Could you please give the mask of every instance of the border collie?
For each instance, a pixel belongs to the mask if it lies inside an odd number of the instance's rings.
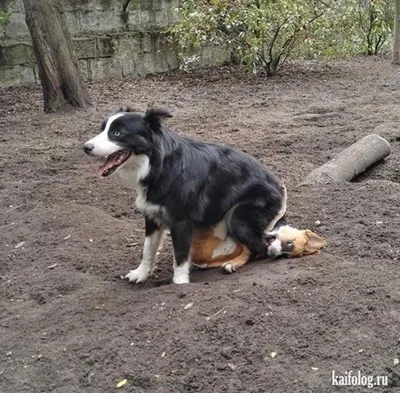
[[[229,237],[249,250],[249,258],[267,256],[270,242],[265,236],[286,213],[286,191],[277,178],[254,158],[233,148],[211,143],[196,141],[177,134],[162,124],[162,120],[172,116],[167,110],[151,108],[143,115],[128,108],[108,117],[102,124],[100,133],[84,144],[84,151],[88,154],[105,159],[98,169],[98,174],[103,177],[110,176],[114,172],[137,192],[136,206],[145,216],[145,238],[142,262],[135,270],[131,270],[126,276],[129,281],[138,283],[147,280],[154,267],[156,255],[166,230],[170,230],[174,255],[174,266],[173,282],[177,284],[188,283],[191,260],[191,248],[194,234],[223,222]]]

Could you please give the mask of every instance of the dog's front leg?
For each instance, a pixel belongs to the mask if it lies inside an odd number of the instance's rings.
[[[182,284],[189,283],[189,276],[191,263],[190,252],[191,247],[192,237],[193,228],[191,222],[179,222],[174,224],[171,228],[171,235],[174,253],[174,266],[173,264],[174,271],[173,282],[176,284]]]
[[[138,283],[146,281],[149,277],[154,267],[156,258],[157,252],[161,244],[163,239],[164,229],[160,227],[152,220],[146,218],[145,225],[145,238],[143,254],[142,260],[140,264],[136,269],[132,270],[125,276],[130,282],[134,282]]]

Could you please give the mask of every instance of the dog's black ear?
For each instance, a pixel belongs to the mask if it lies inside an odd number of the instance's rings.
[[[116,112],[117,113],[124,112],[128,113],[129,112],[140,112],[131,107],[127,106],[120,106]]]
[[[164,109],[155,108],[151,108],[146,111],[144,118],[145,122],[146,122],[153,128],[159,128],[163,119],[168,117],[172,117],[172,114],[168,111]]]

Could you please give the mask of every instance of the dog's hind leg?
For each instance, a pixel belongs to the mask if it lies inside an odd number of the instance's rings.
[[[139,266],[135,269],[130,271],[125,277],[127,279],[131,282],[139,283],[146,281],[149,277],[155,265],[156,256],[162,242],[164,233],[164,229],[159,227],[153,220],[146,218],[145,225],[145,238],[143,254],[142,260]]]
[[[231,260],[224,262],[221,267],[225,272],[230,273],[236,272],[239,268],[243,267],[250,259],[250,255],[251,253],[249,249],[247,247],[243,246],[243,250],[241,254]]]
[[[193,227],[190,222],[180,221],[182,222],[175,223],[170,227],[171,233],[172,243],[174,251],[174,266],[173,264],[174,271],[173,282],[176,284],[182,284],[189,283],[189,275],[191,263],[191,258],[190,254],[192,239]]]
[[[239,268],[243,267],[250,259],[250,251],[246,246],[241,246],[241,251],[239,255],[228,260],[224,259],[218,259],[213,261],[209,261],[197,266],[203,269],[216,268],[220,267],[224,272],[231,273],[236,272]]]
[[[252,257],[257,255],[262,257],[266,254],[267,248],[264,239],[264,231],[276,217],[280,210],[280,206],[277,204],[265,204],[263,205],[251,203],[243,203],[243,204],[236,206],[230,214],[228,222],[230,235],[231,234],[237,242],[248,247],[252,253]]]

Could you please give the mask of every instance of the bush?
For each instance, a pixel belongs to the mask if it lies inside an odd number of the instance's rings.
[[[369,55],[377,55],[390,41],[392,34],[394,18],[394,2],[390,0],[359,0],[358,3],[357,8],[359,19],[359,27],[364,38],[362,50]]]
[[[275,75],[284,64],[287,58],[292,55],[302,58],[329,57],[343,57],[357,53],[377,54],[386,48],[391,34],[394,16],[394,8],[390,0],[220,0],[182,0],[180,8],[181,20],[170,30],[177,44],[180,57],[182,61],[182,68],[186,69],[197,60],[196,50],[207,45],[229,45],[234,58],[253,72],[265,71],[268,77]]]
[[[317,0],[302,1],[290,0],[283,1],[219,0],[183,0],[180,9],[182,16],[181,20],[171,30],[176,40],[181,55],[184,60],[194,61],[195,57],[189,55],[196,49],[206,45],[229,45],[235,57],[253,72],[264,70],[268,76],[274,76],[284,63],[297,43],[305,38],[311,25],[327,11],[329,2]],[[184,67],[188,64],[184,62]]]
[[[295,55],[299,57],[308,58],[322,57],[329,58],[343,58],[360,54],[376,55],[389,49],[392,35],[394,16],[394,4],[389,0],[339,0],[335,4],[325,15],[312,26],[309,36],[302,45],[297,48]]]
[[[4,10],[0,9],[0,26],[5,26],[9,23],[11,15],[11,12],[8,10]]]

